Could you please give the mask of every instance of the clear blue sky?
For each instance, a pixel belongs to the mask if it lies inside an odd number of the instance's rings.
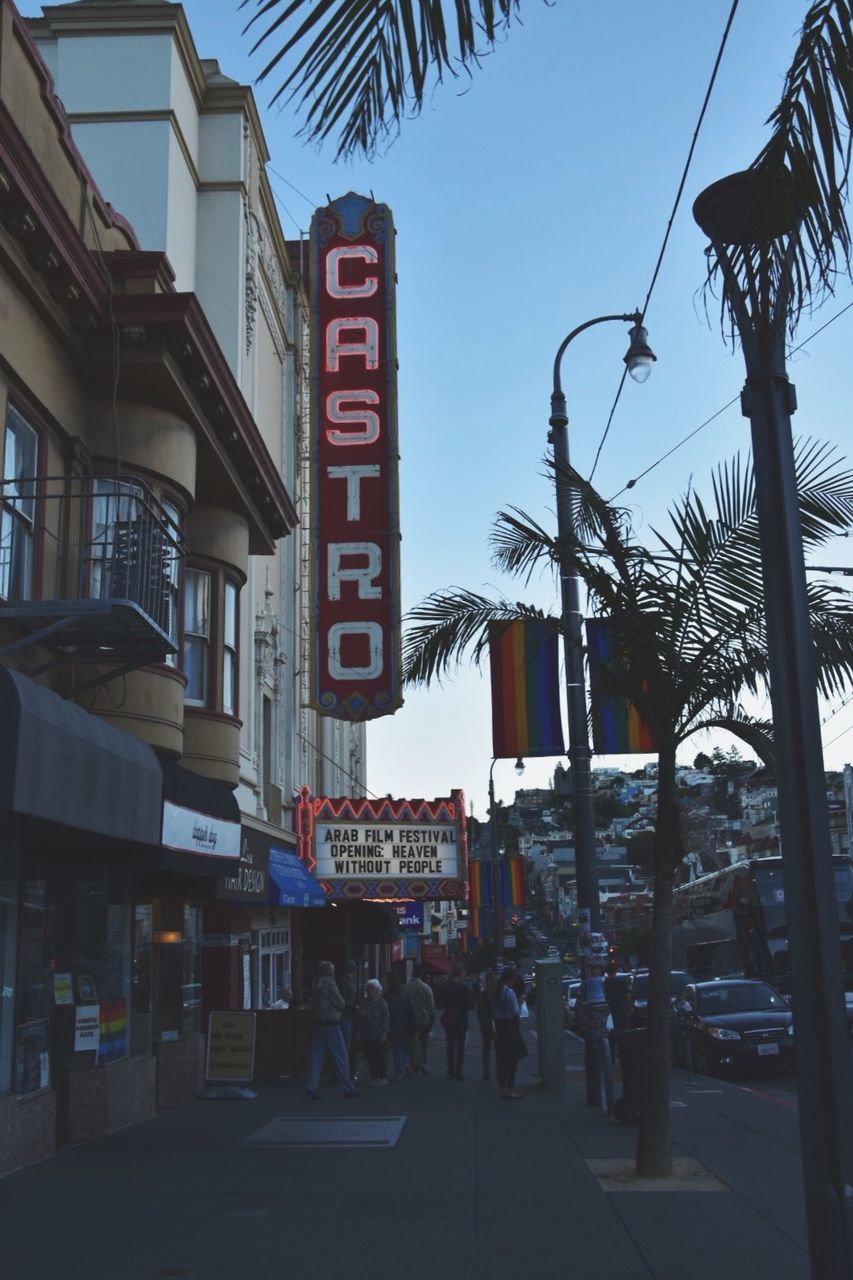
[[[397,227],[400,469],[403,610],[434,590],[454,584],[485,592],[492,586],[557,609],[551,581],[536,581],[529,589],[500,578],[490,561],[487,536],[495,511],[511,503],[552,525],[553,499],[543,470],[553,355],[567,331],[598,314],[634,310],[645,297],[728,13],[731,0],[646,0],[525,1],[522,19],[473,77],[439,86],[423,115],[408,121],[387,154],[371,163],[334,164],[332,147],[318,153],[294,137],[299,123],[290,110],[268,110],[269,87],[256,86],[285,233],[307,232],[313,208],[353,188],[391,205]],[[647,319],[658,364],[645,386],[627,383],[597,470],[595,483],[608,498],[738,394],[743,381],[743,358],[725,347],[714,312],[708,321],[703,310],[704,240],[690,215],[693,199],[707,184],[750,163],[768,134],[764,122],[779,96],[808,0],[741,0]],[[442,688],[408,693],[403,709],[368,729],[368,783],[371,793],[433,797],[460,786],[483,818],[492,750],[488,674],[466,669]],[[852,309],[789,360],[800,403],[794,431],[831,440],[851,456]],[[563,361],[572,461],[588,475],[620,376],[627,333],[614,323],[581,335]],[[705,493],[713,466],[749,445],[748,424],[734,404],[627,494],[638,529],[661,523],[668,503],[691,483]],[[247,16],[232,0],[185,0],[184,5],[200,56],[217,58],[225,74],[251,84],[263,64],[241,32]],[[853,704],[829,718],[823,730],[827,768],[853,758]],[[800,325],[800,343],[853,300],[851,287],[842,279],[836,296]],[[511,760],[495,766],[497,797],[509,801],[518,783]],[[530,761],[523,785],[547,785],[555,760]],[[821,554],[821,563],[853,564],[853,545],[841,540]],[[684,754],[685,761],[714,744],[699,738]],[[21,11],[36,14],[41,7],[27,0]]]

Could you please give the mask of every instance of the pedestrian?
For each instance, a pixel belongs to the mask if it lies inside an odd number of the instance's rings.
[[[513,986],[517,974],[510,968],[505,968],[496,981],[493,1002],[495,1033],[495,1053],[499,1095],[502,1100],[518,1100],[523,1096],[515,1090],[515,1078],[519,1059],[527,1054],[520,1032],[518,1000]]]
[[[490,1077],[490,1063],[492,1046],[494,1041],[494,1025],[493,1004],[495,981],[495,973],[489,969],[485,974],[476,997],[476,1010],[482,1043],[482,1079],[487,1082]]]
[[[413,976],[404,989],[411,1003],[416,1024],[415,1034],[412,1038],[412,1061],[414,1069],[423,1074],[429,1073],[426,1064],[428,1040],[434,1023],[435,1011],[435,1000],[432,988],[424,981],[422,965],[417,965],[414,970]]]
[[[350,960],[344,965],[344,975],[338,980],[338,988],[345,1002],[340,1023],[352,1072],[354,1062],[352,1039],[357,1017],[358,1007],[357,983],[358,967],[354,961]]]
[[[395,1074],[397,1081],[413,1076],[409,1044],[414,1024],[414,1015],[408,994],[403,989],[401,979],[393,970],[388,973],[386,981],[386,999],[389,1011],[390,1033],[390,1042]]]
[[[347,1051],[341,1026],[341,1019],[345,1004],[334,978],[334,965],[328,961],[321,961],[318,966],[317,977],[312,986],[312,1013],[314,1032],[309,1054],[307,1077],[307,1098],[313,1101],[319,1098],[318,1088],[322,1071],[327,1053],[331,1059],[335,1074],[346,1098],[359,1097],[350,1073]]]
[[[447,1060],[447,1076],[458,1080],[463,1080],[464,1054],[468,1028],[468,1012],[474,1008],[474,998],[471,990],[464,980],[464,968],[458,964],[452,972],[450,980],[444,990],[443,997],[443,1011],[441,1020],[446,1036]]]
[[[358,1009],[358,1030],[368,1067],[371,1087],[388,1086],[386,1071],[386,1054],[390,1025],[388,1005],[382,995],[381,984],[376,978],[368,980],[365,986],[365,999]]]

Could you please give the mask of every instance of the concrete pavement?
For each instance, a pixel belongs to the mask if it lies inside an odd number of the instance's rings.
[[[766,1079],[733,1084],[675,1074],[672,1121],[676,1156],[698,1164],[671,1189],[643,1190],[619,1171],[632,1156],[637,1132],[585,1105],[580,1043],[567,1035],[567,1093],[549,1095],[535,1088],[535,1040],[519,1074],[522,1101],[499,1102],[495,1084],[480,1081],[478,1032],[470,1033],[464,1082],[445,1076],[439,1028],[431,1043],[431,1074],[346,1101],[327,1083],[320,1103],[306,1102],[301,1080],[260,1085],[254,1101],[200,1101],[15,1174],[0,1182],[0,1232],[4,1280],[166,1280],[220,1280],[233,1276],[294,1280],[513,1280],[524,1275],[608,1280],[809,1280],[795,1097]],[[364,1120],[367,1140],[382,1141],[380,1117],[405,1117],[395,1146],[264,1145],[265,1138],[349,1142]],[[318,1121],[341,1118],[336,1131]],[[289,1136],[279,1118],[291,1118]]]

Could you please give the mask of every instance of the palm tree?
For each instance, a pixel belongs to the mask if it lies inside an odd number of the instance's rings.
[[[452,5],[429,0],[255,0],[255,11],[245,30],[261,25],[252,53],[272,38],[282,42],[258,75],[261,81],[276,72],[281,78],[271,101],[291,99],[306,113],[303,132],[309,141],[319,143],[338,130],[337,152],[338,158],[358,152],[371,157],[381,142],[393,139],[404,116],[419,113],[432,83],[439,83],[447,76],[470,75],[482,57],[509,28],[520,0],[458,0]],[[279,69],[291,53],[296,62],[289,70]],[[241,0],[242,9],[252,0]]]
[[[576,536],[571,544],[560,543],[528,515],[514,508],[498,513],[491,537],[496,566],[527,581],[541,565],[578,575],[587,589],[590,612],[608,618],[620,642],[621,658],[601,674],[607,692],[632,702],[649,725],[658,753],[658,789],[654,863],[654,894],[644,1091],[637,1151],[637,1172],[645,1176],[672,1172],[669,1121],[669,1054],[672,891],[681,857],[675,753],[694,733],[723,729],[742,741],[766,764],[773,767],[772,725],[746,712],[740,699],[766,690],[768,668],[760,552],[752,467],[737,458],[714,473],[711,510],[692,490],[669,510],[667,531],[653,531],[654,546],[643,545],[635,535],[627,513],[609,504],[571,468],[565,475],[576,502]],[[410,612],[403,646],[405,682],[424,685],[449,673],[467,654],[478,664],[488,651],[488,623],[544,614],[525,604],[453,588],[433,593]],[[804,440],[797,448],[797,478],[804,543],[810,550],[853,526],[853,476],[829,446]],[[815,581],[808,586],[821,693],[835,695],[853,680],[853,600],[845,589]]]

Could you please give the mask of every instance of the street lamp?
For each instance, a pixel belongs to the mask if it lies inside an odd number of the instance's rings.
[[[583,647],[583,624],[577,575],[561,564],[561,602],[564,639],[570,760],[572,772],[576,871],[578,913],[588,911],[591,930],[600,932],[600,917],[591,780],[591,755],[588,733]],[[632,378],[641,383],[646,381],[656,358],[650,349],[640,311],[628,314],[605,315],[588,321],[571,331],[559,347],[554,361],[549,440],[553,448],[556,492],[558,543],[561,559],[567,546],[575,540],[575,502],[568,474],[569,458],[566,401],[560,378],[561,362],[566,349],[576,336],[592,326],[606,322],[619,321],[630,324],[630,346],[623,360]]]
[[[489,777],[489,806],[492,892],[493,908],[493,919],[496,941],[496,955],[503,948],[504,917],[500,873],[500,861],[498,840],[497,817],[493,773],[498,757],[492,760]],[[519,757],[514,764],[516,773],[520,778],[525,770],[524,760]]]
[[[790,940],[790,980],[796,1020],[800,1133],[812,1272],[817,1280],[849,1280],[853,1275],[853,1077],[847,1033],[815,669],[790,418],[796,408],[796,396],[785,369],[785,338],[793,268],[791,256],[799,219],[791,174],[784,168],[769,176],[779,185],[774,192],[764,172],[753,169],[724,178],[701,193],[693,205],[694,218],[709,238],[727,288],[747,370],[741,410],[750,420],[764,592],[783,869]],[[771,245],[789,236],[786,259],[778,272],[772,269]],[[753,280],[747,296],[741,289],[735,263],[749,263]]]
[[[592,319],[572,330],[559,347],[554,361],[549,440],[552,445],[555,476],[561,587],[562,630],[564,635],[569,753],[572,773],[578,931],[600,932],[600,912],[591,775],[591,752],[589,744],[583,648],[583,620],[577,575],[564,563],[565,549],[575,542],[575,498],[568,475],[569,459],[566,402],[560,379],[561,362],[566,349],[577,335],[596,324],[617,321],[631,324],[629,349],[623,359],[633,380],[645,383],[656,359],[649,346],[640,311],[628,314],[606,315]],[[599,1099],[599,1039],[606,1025],[607,1005],[602,1002],[600,981],[593,990],[587,959],[580,955],[583,981],[581,1006],[588,1030],[585,1046],[585,1077],[587,1101],[592,1105]]]

